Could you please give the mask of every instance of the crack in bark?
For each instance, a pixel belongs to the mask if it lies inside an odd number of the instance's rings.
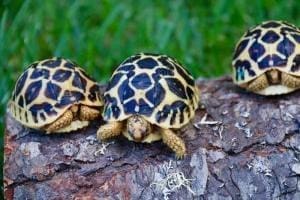
[[[237,182],[236,184],[232,177],[232,170],[234,167],[233,165],[231,169],[231,167],[229,167],[230,175],[230,179],[233,185],[239,192],[240,193],[234,195],[240,196],[241,192],[239,186],[238,188]],[[232,196],[231,197],[234,199]]]
[[[224,184],[224,187],[225,191],[229,194],[227,195],[231,195],[231,194],[226,185],[226,182],[225,182],[221,179],[218,177],[218,175],[211,171],[210,167],[208,167],[208,170],[211,175],[218,181],[223,184]],[[218,187],[220,187],[219,185]]]

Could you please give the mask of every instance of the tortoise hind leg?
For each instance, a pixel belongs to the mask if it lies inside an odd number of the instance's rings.
[[[281,83],[286,86],[290,88],[296,88],[300,87],[300,77],[293,76],[286,73],[282,72],[281,79]]]
[[[94,108],[88,107],[90,106],[81,105],[80,108],[79,115],[79,119],[82,121],[88,121],[93,120],[99,117],[100,115],[100,111]]]
[[[247,87],[247,89],[253,92],[257,92],[262,90],[268,87],[269,85],[268,80],[266,74],[263,74],[261,75],[250,83]]]
[[[106,140],[110,138],[115,137],[121,134],[123,130],[122,131],[123,126],[123,122],[111,122],[109,123],[104,125],[99,128],[97,132],[97,136],[98,140]]]
[[[71,110],[67,110],[65,113],[52,123],[48,125],[44,128],[47,133],[51,133],[55,132],[60,129],[65,127],[71,124],[73,120],[73,112]]]
[[[172,130],[166,129],[161,128],[162,139],[164,143],[168,146],[176,153],[176,157],[180,159],[183,158],[186,153],[186,149],[184,141],[173,132]]]

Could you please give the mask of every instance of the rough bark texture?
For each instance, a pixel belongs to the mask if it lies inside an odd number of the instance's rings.
[[[264,97],[246,92],[233,85],[230,79],[225,77],[217,80],[205,80],[199,81],[199,86],[202,92],[201,96],[202,108],[198,110],[195,119],[186,127],[181,130],[181,137],[185,140],[188,151],[188,155],[182,160],[176,160],[174,154],[161,142],[156,142],[152,144],[136,144],[121,137],[111,141],[105,151],[101,142],[96,141],[95,135],[97,128],[102,122],[96,122],[88,128],[71,134],[49,135],[26,129],[19,124],[8,114],[6,118],[5,151],[5,163],[4,167],[6,199],[145,199],[161,199],[165,198],[174,199],[300,199],[300,164],[299,160],[300,146],[300,91],[287,95],[275,97]],[[207,121],[197,125],[198,129],[192,124],[198,123],[207,112]],[[180,187],[179,176],[190,180]]]

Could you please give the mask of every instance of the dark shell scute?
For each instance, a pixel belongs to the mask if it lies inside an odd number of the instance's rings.
[[[28,112],[25,112],[25,121],[28,122]]]
[[[54,100],[58,100],[59,95],[61,91],[61,87],[56,84],[51,82],[50,80],[47,84],[45,92],[45,96],[49,98]]]
[[[157,82],[163,77],[166,76],[174,76],[174,72],[172,70],[165,68],[158,68],[154,71],[156,72],[152,74],[152,77],[156,83]]]
[[[126,65],[122,65],[117,68],[117,71],[126,71],[124,72],[130,71],[135,69],[135,66],[131,64],[124,64]]]
[[[38,81],[36,81],[29,84],[26,90],[25,95],[25,101],[27,105],[31,103],[33,101],[39,96],[42,85],[42,81],[40,80]]]
[[[256,75],[256,73],[251,69],[251,65],[249,61],[245,60],[241,61],[243,60],[239,60],[235,62],[234,66],[236,69],[235,79],[238,81],[243,81],[245,78],[245,70],[247,71],[249,76],[252,77]]]
[[[172,113],[171,119],[170,123],[171,125],[175,123],[176,115],[178,114],[180,115],[179,118],[180,123],[183,123],[184,121],[184,111],[189,107],[182,101],[179,100],[174,102],[170,105],[165,105],[161,111],[157,112],[156,117],[156,121],[159,123],[163,122],[167,119],[168,115]],[[188,112],[190,112],[189,110]]]
[[[136,75],[132,80],[131,82],[133,86],[137,89],[145,89],[149,88],[152,84],[150,77],[145,73],[141,73],[141,74]]]
[[[179,111],[180,115],[180,123],[183,123],[184,119],[184,110],[189,107],[182,101],[175,101],[175,102],[171,104],[171,109],[173,110],[177,110],[177,108],[180,112]]]
[[[42,77],[46,79],[50,78],[49,77],[49,70],[40,68],[36,68],[38,69],[35,69],[32,73],[30,77],[32,79],[36,79]]]
[[[75,64],[71,62],[67,61],[64,65],[64,67],[72,69],[75,67]]]
[[[158,66],[158,65],[157,61],[150,57],[147,57],[142,59],[138,61],[137,60],[137,64],[140,68],[145,69],[143,68],[150,69],[151,69],[157,66]]]
[[[120,73],[118,73],[114,75],[113,76],[109,82],[108,86],[106,90],[107,91],[116,86],[119,82],[121,78],[124,74]]]
[[[260,58],[265,52],[265,49],[263,45],[256,41],[251,45],[251,47],[249,49],[249,54],[252,60],[257,61],[259,57]]]
[[[256,39],[260,37],[261,33],[261,30],[259,29],[254,29],[247,31],[247,32],[245,36],[245,37],[249,37],[250,36],[256,38]]]
[[[37,124],[38,120],[37,119],[38,113],[42,113],[43,111],[49,116],[57,115],[57,112],[54,110],[52,105],[46,102],[39,104],[35,104],[29,108],[29,110],[32,114],[34,120]]]
[[[186,92],[188,96],[189,100],[192,100],[194,95],[195,95],[193,91],[190,87],[187,87],[186,90]]]
[[[177,65],[179,64],[174,64],[175,67],[177,71],[184,79],[187,83],[188,84],[192,86],[194,86],[194,81],[190,74],[186,69],[181,66]]]
[[[87,91],[86,90],[87,81],[81,76],[79,72],[75,72],[72,82],[72,84],[73,86],[83,90],[83,91]]]
[[[46,119],[46,117],[44,113],[40,113],[40,116],[43,121],[47,120]]]
[[[165,97],[165,93],[166,93],[163,87],[158,83],[156,83],[152,89],[148,91],[147,90],[146,97],[154,106],[155,106],[159,105],[163,100]]]
[[[126,100],[134,96],[135,92],[134,91],[129,85],[129,81],[127,78],[126,81],[125,79],[119,87],[118,90],[118,95],[121,102],[122,103]]]
[[[162,57],[158,58],[158,61],[160,61],[162,65],[163,65],[168,68],[172,70],[174,69],[174,67],[172,63],[168,61],[168,57],[166,56],[160,56]]]
[[[172,126],[175,122],[176,117],[178,113],[178,112],[176,108],[175,111],[174,109],[172,115],[170,119],[170,123]]]
[[[187,97],[185,91],[185,87],[183,85],[178,79],[174,78],[166,78],[165,81],[166,79],[169,88],[171,92],[172,92],[176,95],[181,98],[187,99]]]
[[[22,95],[19,97],[18,104],[20,107],[24,107],[24,99]]]
[[[120,109],[117,105],[117,99],[113,97],[109,96],[111,95],[106,95],[104,98],[106,103],[108,104],[106,105],[110,105],[105,107],[104,114],[105,118],[108,119],[112,117],[113,116],[114,118],[118,118],[120,114]]]
[[[16,86],[15,93],[16,95],[20,94],[20,93],[24,86],[27,78],[28,76],[28,71],[25,71],[18,80]]]
[[[276,32],[269,30],[271,31],[266,32],[264,36],[263,34],[262,41],[263,41],[267,43],[273,43],[277,41],[280,37]]]
[[[94,85],[91,87],[90,86],[88,97],[89,100],[93,102],[97,100],[98,99],[96,98],[101,99],[99,86],[96,84]]]
[[[158,74],[164,76],[173,76],[174,74],[175,73],[171,70],[163,68],[158,68],[154,71]]]
[[[44,61],[42,64],[42,66],[45,66],[51,68],[59,67],[61,64],[62,60],[60,59],[55,59],[57,60],[52,59],[50,60]]]
[[[69,79],[72,73],[73,72],[66,70],[60,69],[58,70],[54,73],[52,77],[53,79],[54,80],[58,82],[63,82]]]
[[[131,63],[132,63],[141,58],[141,55],[139,54],[132,56],[125,60],[122,64]]]
[[[234,53],[233,59],[237,58],[245,49],[247,46],[249,42],[249,39],[244,39],[246,40],[242,40],[238,45]]]
[[[289,56],[293,53],[295,48],[295,44],[289,40],[289,39],[285,37],[284,40],[283,40],[279,43],[277,47],[277,51],[284,55],[288,57]]]
[[[277,22],[273,21],[271,21],[266,23],[265,23],[261,25],[261,27],[266,28],[277,28],[277,27],[281,26],[281,24]]]

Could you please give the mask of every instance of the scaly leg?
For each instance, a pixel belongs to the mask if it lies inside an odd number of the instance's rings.
[[[94,108],[88,107],[90,106],[81,105],[80,108],[79,115],[79,119],[82,121],[88,121],[93,120],[99,117],[100,115],[100,111]]]
[[[281,79],[282,84],[290,88],[296,88],[300,87],[300,77],[293,76],[286,73],[282,72]]]
[[[257,92],[266,88],[269,84],[267,78],[265,74],[262,74],[248,85],[247,89],[253,92]]]
[[[52,123],[48,125],[44,128],[47,133],[51,133],[55,132],[55,131],[67,126],[70,125],[73,120],[73,114],[71,110],[67,110],[65,113]]]
[[[115,137],[121,134],[123,130],[122,131],[123,126],[123,122],[111,122],[109,123],[104,125],[99,128],[97,132],[97,136],[98,140],[102,140],[100,141],[106,140],[110,138]]]
[[[180,159],[183,158],[186,153],[186,149],[184,141],[175,134],[172,130],[166,129],[161,128],[160,130],[162,135],[163,142],[168,146],[176,153],[176,157]]]

